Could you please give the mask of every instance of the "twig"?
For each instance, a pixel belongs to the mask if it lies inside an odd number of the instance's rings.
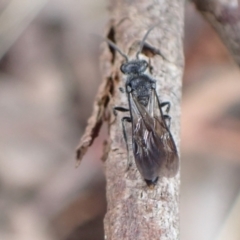
[[[197,8],[214,28],[221,38],[224,43],[227,47],[237,64],[240,66],[240,6],[238,0],[193,0]]]
[[[27,27],[31,23],[38,13],[44,6],[47,2],[47,0],[34,0],[36,1],[28,0],[23,1],[21,0],[13,0],[8,3],[6,8],[1,12],[0,17],[0,60],[14,43],[17,39]]]
[[[173,178],[160,178],[154,189],[149,189],[137,169],[130,151],[130,156],[133,164],[127,171],[127,157],[126,146],[122,136],[121,113],[115,118],[112,113],[112,107],[117,106],[127,107],[127,96],[118,89],[124,87],[124,77],[119,70],[124,58],[105,43],[101,59],[104,82],[95,102],[95,109],[89,125],[78,149],[78,157],[81,158],[83,153],[91,144],[98,132],[106,112],[111,112],[111,117],[108,117],[110,135],[107,147],[108,155],[105,166],[107,185],[107,198],[108,208],[104,222],[106,239],[117,240],[122,239],[148,240],[162,239],[175,240],[179,239],[179,194],[180,174]],[[148,37],[139,58],[144,58],[150,63],[152,76],[157,82],[157,92],[161,100],[171,102],[171,131],[179,151],[180,106],[181,90],[181,81],[184,62],[183,57],[183,46],[182,42],[183,32],[183,14],[184,0],[151,1],[127,0],[112,0],[109,7],[111,20],[108,29],[107,37],[117,45],[131,59],[135,57],[141,40],[149,28],[157,24]],[[127,130],[129,136],[131,136],[131,125]]]

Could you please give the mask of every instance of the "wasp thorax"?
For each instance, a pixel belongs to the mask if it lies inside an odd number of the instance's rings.
[[[140,96],[142,97],[138,97],[138,99],[137,99],[139,103],[145,107],[147,107],[149,100],[149,96]]]
[[[133,91],[133,95],[137,96],[136,97],[136,98],[140,104],[146,107],[147,106],[149,101],[150,95],[149,91],[146,89],[138,89],[140,88],[137,89]]]
[[[148,66],[148,63],[144,60],[134,60],[130,61],[121,65],[121,71],[125,74],[139,74],[145,72]]]

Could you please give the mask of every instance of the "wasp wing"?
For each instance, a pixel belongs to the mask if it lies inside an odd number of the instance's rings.
[[[171,177],[175,176],[178,170],[179,161],[175,144],[171,134],[167,126],[161,110],[158,103],[160,114],[154,114],[155,103],[154,99],[149,101],[149,106],[145,107],[138,102],[136,98],[130,93],[130,102],[132,118],[133,130],[133,135],[132,139],[133,145],[133,151],[137,166],[144,179],[152,181],[156,180],[158,176]],[[153,98],[158,97],[153,90]]]

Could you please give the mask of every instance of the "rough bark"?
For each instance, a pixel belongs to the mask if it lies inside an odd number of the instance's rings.
[[[222,40],[227,47],[239,67],[240,65],[240,9],[239,0],[191,0],[195,3],[196,7],[213,27],[220,36]]]
[[[126,146],[122,134],[121,117],[127,114],[119,114],[115,118],[112,113],[112,107],[117,106],[127,107],[127,96],[119,90],[120,86],[124,89],[125,77],[120,71],[120,67],[124,60],[115,50],[104,43],[101,61],[103,76],[103,81],[96,98],[94,105],[94,110],[88,124],[77,151],[77,159],[80,160],[97,135],[104,120],[109,122],[109,139],[105,146],[104,156],[107,185],[106,189],[108,207],[104,222],[106,239],[121,239],[147,240],[163,239],[174,240],[179,239],[179,192],[180,176],[179,172],[174,178],[160,178],[156,186],[152,190],[148,187],[138,171],[135,164],[130,146],[130,157],[132,165],[128,170]],[[140,57],[146,59],[151,67],[150,74],[157,82],[157,92],[161,101],[171,101],[171,131],[179,152],[180,107],[181,91],[181,81],[184,62],[182,38],[183,34],[183,14],[184,0],[154,0],[148,1],[130,0],[111,0],[109,9],[110,19],[106,37],[112,40],[131,59],[135,58],[138,47],[146,32],[150,27],[155,26],[149,35]],[[126,131],[131,139],[131,123]]]
[[[121,118],[127,114],[119,114],[116,119],[112,118],[110,129],[109,151],[107,159],[105,163],[105,168],[107,183],[107,199],[108,207],[104,222],[106,239],[134,239],[138,240],[142,239],[147,240],[163,239],[174,240],[179,239],[179,172],[175,178],[160,178],[154,189],[150,189],[140,175],[135,165],[130,146],[130,153],[132,165],[127,171],[127,155],[125,143],[122,136]],[[149,61],[152,67],[151,72],[153,77],[157,82],[157,91],[161,101],[169,100],[171,103],[171,108],[170,115],[172,119],[171,124],[171,131],[179,150],[180,109],[181,87],[181,81],[184,62],[183,57],[183,46],[182,42],[183,30],[183,14],[184,0],[160,0],[156,1],[122,0],[112,0],[109,9],[111,19],[107,37],[114,41],[118,47],[132,59],[136,57],[136,50],[146,31],[152,26],[157,24],[150,34],[146,41],[148,45],[155,48],[155,51],[146,45],[141,56]],[[127,107],[127,95],[119,91],[119,87],[124,88],[125,78],[121,73],[119,68],[124,59],[116,52],[112,48],[110,52],[105,43],[105,48],[102,55],[103,71],[104,79],[112,78],[113,84],[113,98],[110,98],[110,109],[114,106],[120,106]],[[129,123],[128,134],[131,137],[131,126]]]

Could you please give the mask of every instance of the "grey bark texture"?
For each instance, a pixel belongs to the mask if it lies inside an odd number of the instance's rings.
[[[128,141],[130,148],[130,158],[132,166],[128,168],[126,145],[123,138],[121,122],[121,118],[127,114],[119,114],[115,117],[112,110],[114,106],[128,107],[127,95],[119,90],[120,86],[124,89],[126,78],[120,71],[120,67],[124,60],[122,56],[103,42],[103,50],[100,62],[102,66],[103,81],[100,87],[94,103],[94,108],[87,127],[77,150],[77,165],[79,165],[83,156],[98,134],[104,120],[109,123],[109,138],[105,145],[105,151],[103,157],[105,163],[107,202],[108,206],[104,222],[105,238],[113,240],[158,240],[179,240],[179,196],[180,172],[173,178],[160,177],[156,186],[152,189],[147,186],[136,167],[133,157],[131,146],[131,124],[127,127]],[[111,0],[109,8],[110,20],[105,36],[111,40],[131,59],[135,59],[141,41],[147,30],[154,26],[139,57],[148,61],[150,68],[149,74],[156,80],[157,93],[161,101],[169,101],[171,105],[170,115],[172,120],[170,129],[179,151],[181,83],[184,63],[182,37],[183,39],[184,0]]]
[[[128,170],[126,146],[123,137],[121,123],[121,118],[127,114],[118,113],[116,119],[111,113],[110,124],[110,137],[107,145],[106,152],[105,170],[107,183],[107,211],[104,222],[105,232],[105,238],[113,240],[127,239],[136,240],[153,240],[157,239],[166,240],[174,240],[179,239],[179,192],[180,176],[179,172],[174,178],[160,178],[156,186],[152,190],[148,187],[138,171],[135,164],[131,149],[131,123],[127,130],[129,136],[128,140],[130,147],[130,157],[132,165]],[[184,0],[148,0],[143,1],[137,0],[111,0],[109,8],[110,16],[110,22],[107,31],[107,37],[114,41],[119,48],[133,60],[136,56],[136,52],[143,37],[147,30],[154,25],[158,25],[151,32],[148,37],[146,43],[160,51],[149,51],[146,49],[139,57],[145,59],[151,64],[151,75],[157,82],[157,92],[161,101],[170,101],[171,105],[170,115],[171,117],[171,132],[178,148],[179,155],[179,149],[181,82],[184,63],[182,37],[183,39]],[[124,60],[122,56],[115,51],[110,51],[105,42],[101,59],[104,81],[112,81],[111,93],[109,97],[108,108],[110,110],[115,106],[119,106],[128,107],[126,94],[119,91],[119,87],[124,88],[125,81],[125,77],[120,71],[120,67]]]
[[[191,0],[195,3],[196,7],[213,27],[219,35],[224,43],[227,47],[239,67],[240,65],[240,5],[239,0]]]

